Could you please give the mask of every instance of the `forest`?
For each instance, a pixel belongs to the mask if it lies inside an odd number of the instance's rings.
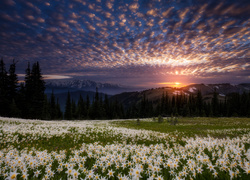
[[[215,88],[211,101],[204,100],[201,92],[199,89],[196,94],[186,95],[185,94],[169,95],[167,92],[163,93],[161,98],[156,101],[149,101],[145,94],[142,97],[138,102],[134,103],[128,107],[126,107],[117,100],[110,100],[106,94],[103,98],[96,87],[95,97],[91,103],[89,96],[85,100],[80,94],[78,101],[76,102],[71,99],[70,92],[68,92],[65,108],[63,113],[59,104],[52,91],[50,98],[44,93],[45,89],[45,82],[40,67],[39,62],[34,63],[31,67],[29,62],[26,68],[24,82],[19,82],[16,70],[17,61],[13,60],[7,72],[3,59],[1,59],[0,64],[0,116],[9,117],[17,117],[29,119],[59,120],[64,119],[70,120],[105,119],[116,119],[139,118],[156,117],[160,115],[165,117],[170,116],[197,117],[250,117],[250,92],[245,92],[241,94],[237,93],[232,93],[225,96],[224,101],[218,98],[218,93]]]

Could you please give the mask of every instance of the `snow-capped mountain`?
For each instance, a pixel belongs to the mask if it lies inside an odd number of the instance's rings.
[[[106,93],[112,95],[128,91],[133,91],[136,89],[129,87],[123,86],[118,84],[102,83],[88,80],[74,79],[69,80],[67,79],[63,79],[61,80],[47,80],[46,83],[46,92],[50,93],[53,89],[54,91],[54,93],[60,93],[69,91],[73,92],[74,91],[80,91],[78,90],[87,91],[96,91],[96,88],[98,88],[98,91],[104,93]]]

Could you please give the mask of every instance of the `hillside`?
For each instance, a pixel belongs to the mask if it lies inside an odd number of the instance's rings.
[[[163,94],[167,92],[169,96],[180,94],[190,95],[191,94],[196,94],[198,90],[200,90],[203,97],[203,100],[207,101],[211,101],[212,95],[214,91],[218,92],[220,100],[224,100],[225,96],[231,93],[238,93],[242,94],[244,92],[250,92],[250,84],[245,84],[233,85],[226,83],[223,84],[193,84],[183,87],[179,88],[169,87],[163,87],[145,90],[144,91],[128,92],[115,95],[110,98],[113,100],[117,100],[124,104],[125,107],[128,107],[133,104],[138,102],[144,95],[145,94],[148,100],[154,102],[155,102],[159,101]]]

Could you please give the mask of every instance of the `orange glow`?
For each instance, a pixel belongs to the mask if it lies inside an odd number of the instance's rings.
[[[183,83],[177,82],[164,82],[160,83],[157,84],[161,85],[165,85],[171,87],[175,87],[179,88],[185,86]]]

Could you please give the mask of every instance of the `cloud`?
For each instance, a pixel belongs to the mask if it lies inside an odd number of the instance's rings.
[[[68,79],[73,78],[71,76],[59,75],[43,75],[44,79]]]
[[[14,6],[16,4],[14,0],[2,0],[4,4],[8,5],[9,6]]]
[[[91,70],[123,69],[132,74],[137,75],[143,72],[143,67],[151,73],[150,69],[159,69],[153,73],[172,77],[178,69],[179,75],[204,77],[208,74],[219,73],[239,73],[243,70],[249,70],[249,66],[245,65],[249,63],[249,18],[247,18],[249,3],[243,3],[231,1],[193,1],[178,3],[172,0],[162,1],[148,1],[126,0],[116,1],[111,0],[103,1],[99,0],[93,1],[74,0],[69,3],[62,1],[56,1],[42,2],[38,0],[28,1],[18,0],[14,1],[3,1],[4,6],[0,6],[0,22],[2,26],[0,30],[1,37],[0,48],[0,53],[9,60],[13,56],[20,58],[20,62],[34,61],[39,60],[47,73],[78,71]],[[139,73],[129,72],[134,71]]]

